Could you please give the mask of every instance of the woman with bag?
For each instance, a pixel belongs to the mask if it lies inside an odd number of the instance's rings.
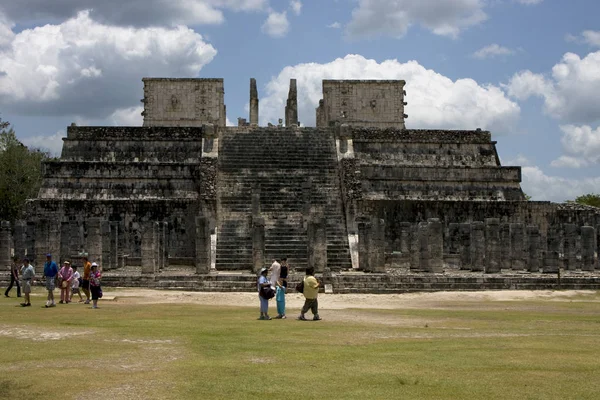
[[[274,297],[274,292],[271,287],[271,282],[267,278],[268,269],[263,267],[260,271],[260,277],[259,275],[257,286],[259,295],[260,305],[260,315],[259,320],[271,320],[268,314],[268,303],[269,299]]]
[[[73,275],[73,271],[69,261],[64,261],[63,265],[58,274],[59,278],[61,282],[60,286],[61,292],[61,298],[59,302],[60,304],[69,303],[70,301],[70,291],[71,283]]]
[[[93,306],[91,307],[96,310],[98,307],[97,305],[98,299],[102,297],[102,293],[100,281],[101,277],[101,274],[98,268],[98,264],[94,262],[91,264],[90,281],[90,291],[91,293]]]

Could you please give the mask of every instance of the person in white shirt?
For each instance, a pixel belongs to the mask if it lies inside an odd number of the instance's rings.
[[[72,301],[72,298],[75,293],[79,296],[79,303],[83,302],[83,299],[79,289],[81,276],[79,272],[78,273],[77,268],[78,267],[74,266],[72,267],[73,271],[73,276],[71,284],[71,292],[69,301]]]
[[[278,260],[274,260],[269,270],[270,274],[270,281],[273,288],[275,290],[275,286],[279,279],[280,278],[281,266]]]

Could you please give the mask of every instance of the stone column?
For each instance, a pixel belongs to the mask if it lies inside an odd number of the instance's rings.
[[[471,223],[461,223],[459,226],[459,246],[461,270],[471,270]]]
[[[208,218],[204,216],[195,216],[195,265],[197,274],[206,274],[210,272],[211,264],[210,251],[211,247],[210,226],[210,222]]]
[[[500,257],[500,269],[511,269],[511,264],[512,252],[510,236],[510,223],[500,223],[500,249],[499,253]]]
[[[120,250],[119,235],[119,222],[110,222],[109,244],[110,248],[109,257],[110,261],[109,262],[109,268],[114,269],[119,268],[119,254]]]
[[[34,227],[35,231],[35,240],[34,244],[35,248],[34,263],[34,267],[39,269],[43,266],[46,260],[46,256],[49,252],[48,239],[50,232],[50,220],[43,218],[38,220],[37,220]],[[33,258],[29,257],[30,261]]]
[[[311,217],[308,223],[308,247],[307,251],[308,257],[308,266],[314,268],[315,272],[323,272],[327,264],[327,249],[326,226],[326,221],[324,215],[321,213],[317,213]]]
[[[419,251],[420,260],[419,267],[419,271],[424,272],[430,272],[430,264],[431,254],[429,248],[429,231],[427,222],[420,222],[418,225]]]
[[[155,272],[159,272],[160,268],[159,260],[160,248],[160,233],[159,235],[160,223],[156,221],[153,224],[154,245],[153,250],[154,250],[153,254],[154,258],[154,268]]]
[[[298,111],[297,92],[296,79],[290,79],[290,83],[288,96],[287,103],[285,109],[285,127],[298,126]]]
[[[71,258],[72,249],[71,248],[72,244],[70,232],[71,224],[67,221],[63,221],[60,225],[61,234],[60,253],[61,259],[63,262],[67,260],[73,264],[73,260]],[[59,262],[57,259],[57,264]]]
[[[500,230],[499,219],[495,218],[489,218],[485,220],[485,273],[500,273],[500,251],[499,247],[500,243]]]
[[[581,241],[582,263],[582,267],[581,267],[583,271],[592,271],[595,269],[597,261],[595,255],[597,245],[596,240],[596,233],[594,227],[590,226],[582,226],[581,229]]]
[[[250,108],[249,117],[251,126],[258,126],[259,120],[259,102],[256,82],[256,78],[250,78]]]
[[[399,248],[402,254],[408,254],[410,250],[410,238],[411,224],[408,222],[401,222],[400,225],[400,244]]]
[[[161,224],[161,233],[162,247],[162,251],[160,255],[161,259],[161,264],[163,268],[167,267],[169,264],[169,237],[168,232],[169,234],[169,229],[168,222],[163,221]],[[208,226],[211,227],[211,234],[212,232],[212,223]]]
[[[151,221],[140,222],[141,238],[141,264],[142,274],[154,274],[156,270],[156,263],[155,250],[156,244],[155,223]]]
[[[95,262],[102,266],[103,266],[102,253],[103,242],[102,238],[101,223],[101,218],[90,218],[87,223],[87,235],[86,246],[89,257],[90,262]]]
[[[510,225],[512,254],[511,265],[513,270],[521,270],[525,269],[525,237],[523,224],[519,223],[511,223]]]
[[[427,227],[428,225],[428,251],[430,255],[429,264],[429,270],[426,272],[437,273],[444,273],[443,264],[443,227],[439,219],[435,218],[428,219]]]
[[[385,223],[383,219],[373,218],[371,225],[371,230],[369,234],[368,252],[369,260],[369,268],[370,272],[379,272],[377,273],[385,272]]]
[[[539,272],[540,266],[540,236],[539,227],[532,225],[527,226],[528,246],[528,261],[527,270],[530,272]]]
[[[111,243],[110,232],[110,223],[106,219],[101,221],[102,245],[102,264],[100,264],[103,270],[108,270],[112,269],[110,257],[111,246],[110,248]]]
[[[26,221],[20,220],[16,220],[14,228],[14,235],[13,239],[14,245],[14,255],[19,257],[19,261],[27,254],[26,247],[26,228],[27,226]]]
[[[557,273],[559,269],[559,257],[561,244],[560,237],[560,233],[556,226],[552,226],[548,229],[547,244],[547,249],[542,268],[544,273]]]
[[[564,228],[564,266],[565,270],[576,270],[578,266],[576,255],[576,245],[578,237],[578,230],[576,224],[565,224],[563,230]]]
[[[11,265],[11,251],[12,243],[11,226],[9,221],[0,221],[0,271],[10,271]]]
[[[36,265],[36,236],[38,232],[39,228],[36,228],[38,221],[28,221],[27,223],[25,237],[25,254],[22,256],[26,256],[35,267]]]
[[[265,266],[265,219],[261,217],[256,217],[258,218],[253,218],[252,231],[252,241],[253,267],[253,271],[257,273]]]
[[[410,270],[414,272],[420,271],[420,238],[419,233],[418,224],[412,224],[410,232]]]
[[[366,272],[370,271],[368,252],[369,248],[369,233],[371,229],[371,222],[362,217],[357,218],[358,238],[359,267],[359,269]]]
[[[472,222],[471,247],[471,271],[484,271],[485,243],[484,226],[484,222]]]
[[[460,229],[460,224],[456,223],[449,223],[448,226],[448,252],[451,254],[459,254],[460,244],[460,235],[459,231]]]

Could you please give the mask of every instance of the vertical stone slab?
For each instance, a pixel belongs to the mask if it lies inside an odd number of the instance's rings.
[[[265,218],[258,217],[253,219],[252,230],[252,243],[253,271],[257,273],[265,266]]]
[[[410,250],[410,240],[411,224],[408,222],[401,222],[400,225],[400,243],[399,250],[400,250],[402,254],[408,254]]]
[[[371,222],[361,217],[357,218],[358,238],[359,267],[359,269],[367,272],[370,271],[368,252],[369,250],[369,238],[371,227]],[[309,228],[309,235],[313,235],[311,234]]]
[[[368,248],[370,272],[376,272],[380,273],[385,272],[385,223],[383,219],[373,218],[371,225],[371,231],[369,235],[369,243]]]
[[[103,270],[109,270],[112,268],[111,264],[110,255],[110,223],[106,219],[101,221],[102,245],[102,259],[103,263],[99,265],[101,265]]]
[[[420,262],[419,265],[419,270],[423,272],[428,272],[430,269],[430,260],[431,256],[429,246],[429,231],[427,222],[420,222],[418,225],[419,249]]]
[[[161,231],[162,251],[160,255],[162,268],[168,267],[169,262],[169,239],[168,235],[169,233],[169,229],[168,222],[164,221],[161,224]],[[208,226],[210,227],[213,225],[211,224]],[[211,232],[212,234],[212,227]]]
[[[429,270],[426,272],[437,273],[443,273],[443,226],[439,219],[433,218],[428,220],[428,251],[430,255],[429,264]]]
[[[544,259],[544,263],[542,269],[544,273],[557,273],[559,270],[559,257],[561,246],[560,234],[560,230],[555,226],[551,226],[548,230],[547,239],[547,250]]]
[[[11,251],[12,243],[11,226],[9,221],[0,221],[0,271],[10,271],[11,263]]]
[[[72,245],[70,227],[71,229],[71,225],[68,221],[64,221],[60,223],[61,235],[60,253],[62,261],[69,260],[72,264],[74,260],[71,260],[71,252],[72,254],[71,247]]]
[[[576,270],[578,266],[576,255],[576,248],[578,236],[578,227],[574,224],[564,224],[563,228],[564,236],[564,266],[565,270]]]
[[[456,223],[449,223],[448,226],[448,252],[451,254],[459,254],[460,244],[460,236],[459,232],[460,228],[460,224]]]
[[[155,272],[158,272],[160,269],[159,259],[161,258],[159,257],[160,251],[160,234],[159,236],[160,223],[156,221],[153,224],[154,246],[153,251],[154,249],[154,258]]]
[[[26,256],[35,267],[36,265],[36,236],[38,229],[36,228],[38,221],[34,220],[35,221],[29,221],[27,222],[25,238],[25,254],[22,256]]]
[[[297,90],[296,79],[290,79],[290,84],[289,88],[288,97],[285,109],[285,127],[298,126],[298,113]]]
[[[528,257],[527,270],[530,272],[539,272],[540,266],[540,236],[539,227],[532,225],[527,226],[528,246]]]
[[[211,255],[210,251],[211,247],[210,222],[208,218],[204,216],[195,216],[195,265],[197,274],[206,274],[210,272],[211,264]]]
[[[418,224],[412,224],[410,232],[410,271],[416,272],[420,270],[420,240],[419,233]]]
[[[596,267],[597,260],[595,254],[597,245],[596,240],[596,233],[594,227],[590,226],[582,226],[581,229],[581,252],[582,264],[581,269],[584,271],[593,271]]]
[[[41,268],[44,264],[46,260],[46,254],[49,253],[48,239],[50,232],[50,220],[43,218],[36,221],[34,227],[35,231],[35,241],[34,243],[35,247],[34,266],[37,268]]]
[[[315,272],[320,272],[324,271],[327,265],[327,250],[326,227],[326,221],[324,215],[321,213],[317,213],[316,215],[312,216],[308,223],[308,266],[314,268]]]
[[[14,245],[14,255],[19,257],[21,260],[27,254],[26,248],[26,233],[27,225],[26,221],[22,220],[15,221],[13,241]]]
[[[109,255],[109,268],[114,269],[119,268],[119,256],[120,252],[119,233],[119,222],[110,222],[109,245],[110,250]]]
[[[484,271],[485,243],[485,232],[484,222],[472,222],[471,247],[471,271]]]
[[[510,223],[500,223],[500,249],[499,253],[500,261],[500,268],[506,270],[511,268],[512,250],[510,236]]]
[[[250,104],[249,117],[251,126],[258,126],[259,116],[259,102],[257,88],[256,79],[251,77],[250,82]]]
[[[511,265],[513,270],[525,270],[525,234],[523,224],[519,223],[510,223],[511,240],[512,256],[511,261]]]
[[[151,221],[146,221],[141,223],[141,264],[142,274],[154,274],[156,270],[156,263],[155,250],[156,244],[155,223]]]
[[[461,223],[459,226],[459,240],[460,266],[460,270],[471,270],[471,237],[472,227],[471,223]]]
[[[500,232],[499,219],[495,218],[489,218],[485,220],[485,273],[500,273],[500,251],[499,247],[500,243]]]
[[[260,187],[254,187],[252,190],[252,218],[256,218],[260,216],[260,199],[261,201]]]
[[[87,222],[87,233],[86,246],[89,257],[90,262],[95,262],[103,267],[103,262],[102,255],[103,257],[102,248],[103,243],[102,236],[102,224],[100,218],[90,218]]]

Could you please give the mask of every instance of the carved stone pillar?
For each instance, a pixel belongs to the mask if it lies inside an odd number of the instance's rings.
[[[519,223],[511,223],[510,227],[511,237],[512,258],[511,260],[512,270],[525,270],[525,236],[523,224]]]
[[[411,224],[408,222],[401,222],[400,225],[400,243],[399,250],[400,250],[402,254],[408,254],[410,250],[410,238]]]
[[[499,219],[495,218],[489,218],[485,220],[485,248],[486,252],[485,257],[485,273],[500,273],[500,259],[499,250],[500,240]]]
[[[208,218],[204,216],[195,216],[195,258],[196,274],[206,274],[210,272],[211,264],[211,252],[210,254],[211,247],[210,222]]]
[[[110,250],[109,255],[109,262],[108,264],[110,269],[115,269],[119,267],[119,256],[121,247],[119,241],[120,237],[119,236],[119,222],[110,222],[109,245]]]
[[[11,251],[12,243],[11,226],[9,221],[0,221],[0,271],[10,271],[11,265]]]
[[[596,233],[594,227],[590,226],[582,226],[581,229],[581,243],[582,267],[581,267],[583,271],[592,271],[595,269],[597,261],[595,255],[597,245],[596,240]]]
[[[428,251],[430,255],[428,272],[435,273],[443,273],[443,227],[439,219],[433,218],[428,220],[427,226],[428,230]]]
[[[485,242],[484,227],[484,222],[472,222],[471,247],[471,271],[484,271]]]
[[[252,231],[252,243],[253,271],[257,273],[265,266],[265,222],[264,218],[259,217],[253,218]]]
[[[559,269],[559,257],[561,245],[560,235],[560,231],[555,226],[551,226],[548,231],[547,242],[547,249],[546,254],[544,259],[543,272],[546,273],[557,273]]]
[[[540,236],[539,227],[532,225],[527,226],[528,246],[528,263],[527,268],[529,272],[539,272],[540,266]]]
[[[499,253],[500,261],[500,269],[511,269],[512,250],[510,236],[510,223],[500,223],[500,249]]]
[[[459,247],[461,270],[471,270],[471,238],[472,228],[471,223],[461,223],[459,227]]]
[[[19,220],[15,222],[13,242],[14,242],[14,254],[19,257],[20,262],[25,256],[27,252],[26,249],[26,235],[27,225],[26,221]]]
[[[154,274],[156,271],[156,261],[155,250],[156,244],[155,223],[152,221],[146,221],[141,223],[141,260],[142,274]]]
[[[430,263],[431,255],[429,247],[429,231],[427,222],[420,222],[418,225],[419,249],[420,262],[419,267],[420,272],[428,272],[430,269]]]
[[[578,264],[576,256],[576,245],[578,237],[578,227],[574,224],[565,224],[563,228],[564,230],[564,266],[565,270],[575,270],[578,268]]]
[[[414,272],[420,271],[420,242],[419,229],[418,224],[412,224],[410,234],[410,270]]]
[[[320,212],[312,215],[308,223],[308,231],[307,229],[308,237],[308,266],[314,268],[315,272],[323,272],[327,264],[327,249],[326,226],[326,220],[323,214]]]
[[[383,219],[373,218],[371,222],[371,228],[368,239],[368,246],[369,268],[370,272],[385,272],[385,223]]]
[[[50,220],[43,218],[36,221],[34,227],[35,231],[35,253],[34,266],[37,268],[41,268],[44,264],[46,260],[46,254],[50,253],[48,240],[50,233]]]

